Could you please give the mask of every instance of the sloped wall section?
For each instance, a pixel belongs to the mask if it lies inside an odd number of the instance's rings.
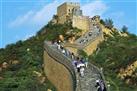
[[[73,44],[67,43],[63,44],[64,47],[75,54],[76,56],[78,54],[78,50],[81,49],[83,50],[88,54],[86,55],[90,55],[97,49],[98,45],[99,44],[104,40],[103,33],[100,33],[96,38],[92,39],[87,43],[86,43],[83,45]]]
[[[54,84],[57,89],[57,91],[75,91],[76,87],[76,79],[75,72],[71,63],[69,59],[65,58],[65,56],[60,53],[56,50],[50,46],[45,42],[44,49],[45,49],[44,52],[44,70],[48,79]]]
[[[57,89],[57,91],[97,91],[96,87],[95,86],[95,80],[100,79],[102,79],[104,81],[105,85],[106,86],[105,78],[102,71],[97,67],[90,63],[89,64],[87,71],[86,73],[85,71],[85,75],[84,79],[78,75],[78,74],[74,69],[72,65],[71,60],[70,58],[64,55],[60,52],[58,51],[56,47],[47,42],[45,42],[44,49],[44,70],[46,74],[48,79],[52,82]],[[75,45],[76,47],[80,47],[81,46]],[[68,45],[71,46],[75,46],[73,45]],[[84,46],[88,46],[88,43],[87,45]],[[88,80],[91,79],[93,80]]]
[[[100,34],[99,36],[94,39],[85,46],[83,50],[88,54],[86,55],[91,55],[97,48],[99,43],[100,44],[104,39],[103,34]]]

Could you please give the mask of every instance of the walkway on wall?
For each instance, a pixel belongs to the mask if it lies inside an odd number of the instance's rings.
[[[73,44],[69,43],[63,43],[63,46],[68,47],[76,48],[81,49],[85,48],[87,46],[92,43],[97,39],[101,37],[103,40],[103,33],[101,29],[101,28],[96,27],[94,26],[91,30],[87,32],[82,36],[76,40]]]
[[[79,75],[79,90],[76,91],[97,91],[97,88],[95,87],[96,83],[96,80],[101,79],[103,78],[101,76],[97,69],[92,66],[94,65],[89,64],[88,68],[85,70],[85,76],[84,77],[80,77]]]
[[[92,64],[90,63],[89,63],[87,68],[86,68],[84,73],[85,73],[84,77],[81,77],[78,72],[77,73],[72,64],[72,58],[71,60],[70,55],[68,56],[65,55],[53,45],[52,44],[45,41],[46,47],[44,48],[48,50],[46,51],[54,57],[57,61],[58,59],[58,62],[62,64],[67,68],[69,69],[71,74],[72,74],[72,76],[75,80],[73,84],[74,84],[74,88],[75,90],[73,91],[97,91],[97,88],[95,87],[96,83],[96,80],[101,80],[105,82],[104,76],[103,75],[100,69]],[[72,45],[68,43],[67,45],[67,43],[63,45],[64,47],[67,46],[75,47],[80,48],[86,47],[87,45],[91,43],[95,40],[96,40],[96,38],[103,36],[103,32],[102,31],[99,27],[95,26],[93,27],[92,27],[91,31],[87,32],[84,36],[82,36],[78,39],[76,40],[74,44],[72,44]],[[76,85],[76,89],[75,87]]]
[[[78,39],[75,41],[75,45],[76,44],[80,45],[84,47],[91,43],[98,37],[103,36],[103,32],[102,32],[101,28],[97,27],[98,26],[93,26],[91,30],[90,28],[90,31],[89,31],[82,36]]]
[[[103,75],[101,71],[97,67],[92,64],[90,64],[89,63],[88,68],[85,69],[85,75],[84,77],[80,77],[79,75],[74,68],[71,67],[73,67],[72,64],[72,60],[70,59],[71,58],[66,56],[62,53],[58,51],[56,47],[45,41],[45,47],[48,53],[49,52],[50,54],[54,54],[51,56],[55,56],[52,58],[62,59],[64,60],[59,60],[61,64],[61,61],[65,61],[64,63],[65,63],[66,67],[69,66],[71,68],[72,72],[75,72],[76,76],[75,74],[75,78],[73,74],[73,76],[75,81],[74,80],[74,85],[76,85],[76,90],[73,91],[97,91],[97,88],[95,87],[96,83],[96,80],[100,79],[103,80],[105,80],[101,78],[103,78]],[[59,57],[60,54],[61,58],[57,58]],[[57,54],[58,56],[56,56]],[[68,66],[67,64],[68,64],[69,64]],[[66,62],[68,62],[66,63],[65,62]]]

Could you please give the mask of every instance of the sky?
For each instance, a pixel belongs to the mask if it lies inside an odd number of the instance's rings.
[[[65,2],[79,2],[84,15],[89,16],[100,15],[102,19],[108,19],[108,18],[112,19],[116,28],[121,29],[123,25],[125,25],[129,28],[128,29],[129,32],[137,35],[137,0],[0,0],[0,48],[3,48],[8,44],[17,42],[19,40],[25,40],[30,37],[36,34],[43,26],[47,24],[49,20],[51,20],[53,15],[56,14],[56,10],[59,5]]]

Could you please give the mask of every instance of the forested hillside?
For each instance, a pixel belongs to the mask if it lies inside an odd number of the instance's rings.
[[[50,41],[53,40],[57,39],[59,34],[66,36],[66,39],[70,37],[73,34],[71,33],[66,35],[66,31],[67,32],[72,29],[75,30],[73,33],[77,33],[82,30],[80,30],[76,28],[73,28],[70,23],[60,24],[53,24],[50,22],[45,26],[41,29],[41,30],[37,32],[37,34],[24,41],[21,41],[21,40],[15,43],[7,45],[6,48],[1,48],[0,51],[0,91],[41,91],[47,91],[47,89],[52,89],[50,90],[55,91],[55,87],[50,83],[43,72],[43,52],[44,52],[43,48],[45,39]]]
[[[112,33],[113,37],[105,35],[105,41],[101,43],[98,47],[98,50],[93,53],[90,57],[92,63],[99,66],[100,67],[102,67],[105,75],[106,79],[110,85],[110,91],[137,91],[137,65],[132,63],[137,62],[137,36],[129,33],[127,31],[127,35],[129,36],[124,37],[120,35],[117,31],[116,31]],[[132,65],[132,68],[125,72],[122,72],[125,74],[122,76],[120,76],[121,69],[123,71],[125,71],[129,65]],[[131,74],[129,74],[130,72],[131,70]]]
[[[13,44],[10,44],[5,47],[7,48],[1,48],[0,51],[0,91],[47,91],[47,89],[51,89],[52,91],[56,91],[56,89],[48,80],[43,72],[43,44],[45,39],[50,40],[54,40],[58,38],[58,35],[64,35],[66,40],[70,37],[74,36],[76,37],[80,37],[74,35],[82,30],[80,30],[72,27],[70,24],[66,23],[62,25],[63,24],[54,24],[50,23],[45,26],[35,35],[24,41],[19,41]],[[137,36],[132,34],[127,33],[127,37],[120,36],[118,32],[113,32],[113,37],[107,35],[103,35],[105,36],[105,40],[99,45],[97,50],[93,54],[89,56],[91,62],[96,65],[103,68],[104,73],[106,77],[106,80],[109,82],[111,91],[136,91],[137,89],[137,83],[136,85],[137,79],[137,67],[136,69],[131,76],[126,75],[123,80],[117,75],[120,73],[120,69],[126,69],[126,67],[136,61],[137,61]],[[69,30],[73,30],[73,32],[66,34]]]

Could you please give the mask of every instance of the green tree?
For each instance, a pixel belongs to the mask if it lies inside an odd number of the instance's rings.
[[[85,58],[88,57],[87,53],[83,50],[78,50],[78,54],[83,57]]]
[[[102,19],[101,18],[100,23],[103,25],[105,25],[105,21]]]
[[[128,33],[128,27],[124,25],[121,30],[123,31],[121,32]]]
[[[58,24],[59,19],[58,15],[53,15],[53,20],[54,18],[57,22]]]
[[[112,29],[114,25],[113,26],[113,22],[112,19],[106,19],[105,22],[105,27],[110,28],[108,29]]]

